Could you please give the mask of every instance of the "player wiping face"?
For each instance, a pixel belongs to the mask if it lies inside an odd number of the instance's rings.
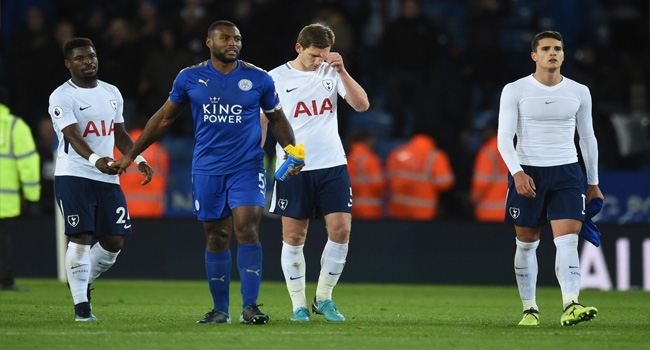
[[[331,47],[319,48],[312,46],[306,49],[302,47],[298,42],[296,45],[296,50],[299,55],[300,70],[307,71],[314,71],[319,69],[323,62],[327,62],[333,68],[338,72],[343,68],[343,60],[341,55],[336,52],[330,52]]]

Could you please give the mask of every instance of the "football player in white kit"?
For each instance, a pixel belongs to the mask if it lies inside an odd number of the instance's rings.
[[[70,70],[71,78],[56,89],[49,97],[49,111],[59,143],[57,151],[55,174],[55,195],[65,223],[65,233],[69,238],[65,261],[68,282],[75,306],[75,321],[90,322],[98,321],[91,311],[89,286],[101,273],[107,271],[114,263],[124,243],[124,236],[133,233],[124,195],[120,187],[116,169],[109,167],[109,162],[113,161],[114,144],[123,153],[130,151],[134,143],[124,127],[123,100],[119,91],[115,86],[97,79],[98,61],[94,45],[89,38],[73,38],[64,45],[65,66]],[[152,169],[141,156],[138,160],[138,169],[145,177],[142,186],[150,182],[153,174]],[[93,239],[98,240],[92,247]]]
[[[304,144],[306,156],[305,165],[301,173],[282,182],[276,181],[270,211],[282,215],[283,231],[283,247],[281,255],[281,263],[288,289],[293,305],[292,321],[311,321],[305,294],[305,262],[303,250],[310,218],[320,214],[324,217],[328,233],[328,239],[321,258],[321,269],[316,294],[312,304],[312,312],[323,315],[327,321],[345,321],[345,317],[339,313],[332,299],[332,291],[342,272],[346,260],[351,224],[352,196],[344,149],[338,132],[337,109],[337,95],[341,96],[358,112],[366,111],[370,106],[366,92],[350,75],[345,68],[341,54],[329,51],[336,40],[331,29],[319,24],[312,24],[303,28],[299,34],[295,48],[298,55],[295,59],[280,66],[269,72],[276,84],[276,88],[287,117],[293,128],[297,144]],[[278,155],[285,153],[279,143],[275,148]],[[283,162],[277,161],[276,171]]]
[[[518,325],[527,326],[539,326],[539,311],[535,297],[537,270],[536,250],[540,239],[539,227],[550,221],[556,248],[555,271],[561,288],[564,311],[560,320],[561,325],[572,325],[589,320],[596,316],[598,310],[594,307],[586,307],[578,303],[580,287],[580,272],[578,250],[578,235],[585,217],[586,204],[595,198],[604,198],[598,186],[598,151],[592,123],[592,105],[590,93],[587,87],[561,75],[560,68],[564,59],[564,47],[560,32],[546,31],[536,35],[532,42],[532,58],[536,65],[535,73],[506,85],[503,90],[500,105],[498,135],[498,148],[509,169],[509,189],[506,201],[506,222],[514,224],[516,232],[515,274],[525,315]],[[585,194],[583,172],[579,165],[574,139],[576,128],[580,139],[580,147],[586,167],[588,188]],[[517,147],[513,146],[513,137],[517,135]]]

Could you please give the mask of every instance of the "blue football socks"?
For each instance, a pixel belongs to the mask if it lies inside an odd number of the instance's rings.
[[[243,309],[249,305],[256,305],[260,287],[262,271],[262,247],[260,243],[256,244],[242,245],[238,245],[237,263],[241,280],[241,290],[243,301]]]
[[[212,295],[214,304],[214,308],[224,312],[229,313],[229,298],[230,278],[232,263],[231,253],[229,249],[226,252],[217,254],[211,253],[206,250],[205,255],[205,262],[207,275],[210,291]]]

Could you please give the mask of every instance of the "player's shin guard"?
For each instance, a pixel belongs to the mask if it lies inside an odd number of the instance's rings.
[[[514,266],[519,293],[523,304],[524,310],[534,309],[539,310],[536,304],[536,284],[538,272],[538,266],[536,254],[536,250],[539,244],[539,240],[534,242],[522,242],[516,239],[516,245],[517,245],[514,262]]]
[[[107,271],[115,262],[118,255],[120,251],[116,252],[111,252],[104,249],[99,242],[92,246],[89,253],[90,257],[90,271],[88,283],[92,283],[100,274]]]
[[[573,303],[578,303],[578,297],[580,289],[580,283],[581,275],[579,263],[578,246],[578,242],[579,238],[577,234],[568,234],[553,239],[557,249],[555,267],[557,279],[560,285],[563,297],[563,306],[564,308]]]
[[[281,264],[287,286],[293,306],[294,311],[301,307],[307,308],[308,306],[305,294],[306,280],[305,276],[306,270],[305,260],[303,250],[304,245],[292,246],[283,241],[283,246],[281,256]]]
[[[69,242],[65,257],[65,264],[68,282],[73,299],[75,304],[77,304],[88,301],[87,296],[87,292],[90,270],[91,270],[90,245],[85,245]]]
[[[332,299],[332,292],[334,287],[337,283],[343,270],[345,264],[348,251],[348,243],[340,244],[334,242],[328,239],[321,258],[321,269],[316,292],[316,300],[320,301]]]
[[[205,263],[208,282],[214,305],[214,309],[227,313],[229,313],[229,295],[230,277],[232,265],[231,250],[217,254],[211,253],[206,250],[205,255]]]
[[[258,299],[262,273],[262,247],[260,243],[256,244],[238,245],[237,263],[241,281],[241,291],[243,302],[243,309],[250,305],[257,305],[257,299]]]

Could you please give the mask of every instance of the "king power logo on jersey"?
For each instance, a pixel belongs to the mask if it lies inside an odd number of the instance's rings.
[[[235,124],[242,123],[242,118],[241,114],[244,108],[240,105],[219,104],[220,98],[214,97],[210,97],[211,104],[203,104],[204,122],[215,123],[220,123]]]
[[[315,100],[306,103],[302,101],[298,102],[293,116],[294,118],[298,118],[301,114],[305,114],[308,116],[324,115],[326,112],[333,113],[333,105],[329,98],[325,98],[320,104]]]
[[[105,119],[100,121],[99,120],[97,125],[95,121],[89,121],[86,125],[86,127],[82,136],[85,137],[90,134],[93,134],[98,137],[103,136],[111,136],[114,131],[114,120],[110,120],[110,124],[107,128]]]

